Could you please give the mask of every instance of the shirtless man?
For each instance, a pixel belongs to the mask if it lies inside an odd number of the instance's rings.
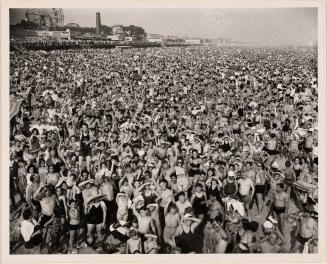
[[[80,214],[77,202],[75,200],[71,200],[70,205],[69,211],[68,212],[70,220],[69,223],[68,227],[69,231],[69,243],[70,253],[77,253],[77,249],[76,251],[73,246],[74,242],[77,232],[80,228]]]
[[[262,253],[287,253],[287,251],[281,246],[277,243],[278,239],[278,235],[274,232],[270,233],[269,234],[269,235],[262,240],[259,241],[251,245],[251,246],[255,248]]]
[[[35,201],[38,194],[42,186],[40,182],[40,178],[37,174],[33,174],[30,178],[31,183],[27,185],[26,190],[26,200],[33,210],[37,210],[36,205],[34,201]]]
[[[40,226],[46,227],[50,225],[50,224],[54,222],[55,218],[54,210],[56,205],[60,207],[59,202],[55,195],[51,193],[49,187],[45,187],[44,192],[39,194],[38,196],[41,208],[41,215],[38,222],[39,222]],[[47,243],[49,243],[51,238],[50,235],[50,231],[49,233],[47,228],[43,234],[43,240]]]
[[[276,190],[273,195],[273,202],[272,209],[275,216],[279,221],[281,231],[284,236],[285,234],[285,221],[288,214],[289,200],[289,198],[287,194],[284,190],[284,184],[280,182],[277,186]]]
[[[209,200],[206,203],[209,209],[208,214],[210,219],[212,220],[216,220],[218,219],[220,223],[224,226],[225,219],[224,210],[217,198],[214,194],[210,194],[209,196]]]
[[[85,209],[86,209],[88,202],[93,198],[98,195],[98,192],[97,187],[94,186],[94,180],[87,180],[87,182],[85,184],[85,188],[86,189],[82,190],[82,198],[83,196],[84,205]],[[82,182],[80,185],[79,183],[79,187],[83,187],[84,185]]]
[[[168,160],[164,160],[162,163],[161,171],[160,172],[159,177],[162,179],[168,179],[166,180],[170,179],[170,176],[173,170],[172,169],[169,165]]]
[[[296,253],[298,250],[300,246],[305,246],[303,245],[307,244],[309,249],[309,253],[314,253],[314,246],[313,242],[317,239],[318,235],[318,225],[316,220],[308,214],[306,213],[300,213],[299,222],[295,233],[296,239],[293,244],[290,250],[290,253]]]
[[[103,177],[102,182],[102,183],[99,188],[101,194],[106,195],[107,200],[104,200],[105,205],[106,203],[107,211],[107,226],[108,226],[113,223],[116,222],[116,204],[114,200],[114,188],[113,184],[109,179],[108,177]]]
[[[128,217],[129,199],[127,194],[125,193],[118,193],[116,197],[116,202],[118,206],[117,215],[117,221],[127,221]]]
[[[145,206],[141,207],[139,213],[136,209],[136,204],[134,203],[132,207],[133,211],[133,213],[136,217],[138,221],[138,230],[142,235],[143,233],[142,240],[144,240],[144,235],[148,233],[156,233],[155,226],[153,220],[151,216],[147,216],[147,210]]]
[[[53,195],[48,187],[45,187],[44,194],[40,194],[40,200],[39,200],[41,208],[41,214],[40,218],[39,223],[41,226],[44,226],[51,220],[54,215],[54,210],[56,205],[59,206],[59,202],[54,194]]]
[[[49,170],[47,175],[46,176],[46,183],[48,184],[52,184],[50,185],[56,186],[57,182],[58,183],[60,175],[58,174],[60,173],[55,173],[54,171],[54,167],[53,165],[49,165],[48,170]]]
[[[163,179],[159,181],[159,186],[157,186],[157,189],[160,196],[159,199],[160,199],[159,206],[159,217],[160,223],[162,227],[165,225],[165,220],[164,209],[165,207],[169,202],[171,200],[174,198],[172,190],[171,190],[167,188],[168,184],[167,180]],[[160,236],[159,238],[161,238]]]
[[[148,212],[147,210],[147,215],[151,217],[153,220],[156,227],[157,233],[159,239],[159,241],[162,235],[162,228],[159,219],[159,205],[155,203],[153,204],[148,204],[147,206]]]
[[[249,206],[253,198],[254,193],[255,189],[254,184],[252,179],[248,178],[246,174],[244,173],[243,173],[241,178],[238,180],[239,188],[239,194],[242,201],[244,202],[245,208],[248,212]]]
[[[245,170],[246,177],[250,179],[254,182],[256,173],[251,162],[247,162],[246,165],[246,172]]]
[[[159,181],[159,186],[161,187],[157,189],[159,189],[158,192],[160,195],[161,200],[160,201],[160,207],[163,209],[169,201],[173,199],[173,192],[169,189],[167,188],[168,182],[165,180],[163,179]]]

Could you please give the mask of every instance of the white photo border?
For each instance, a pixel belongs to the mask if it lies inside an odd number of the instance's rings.
[[[1,103],[1,113],[0,117],[1,125],[0,133],[1,137],[0,145],[1,183],[1,209],[0,220],[1,224],[0,255],[0,263],[109,263],[175,263],[207,263],[250,262],[275,263],[290,262],[294,263],[303,262],[325,262],[327,245],[325,237],[326,233],[326,188],[326,177],[327,173],[325,160],[327,156],[327,106],[326,63],[326,0],[320,0],[228,0],[204,0],[198,1],[190,0],[186,1],[182,0],[113,0],[101,1],[97,0],[89,1],[76,0],[64,1],[17,0],[13,1],[1,1],[1,36],[1,73],[0,77],[1,83],[0,95]],[[128,9],[135,8],[280,8],[313,7],[318,8],[318,83],[319,89],[318,100],[319,110],[318,114],[319,130],[319,221],[319,242],[317,254],[247,254],[243,255],[233,254],[210,255],[206,254],[184,255],[109,255],[9,255],[9,148],[9,22],[9,8],[45,8],[49,7],[55,8],[100,8],[124,8]]]

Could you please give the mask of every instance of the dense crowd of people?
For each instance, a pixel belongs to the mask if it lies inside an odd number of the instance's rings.
[[[161,48],[117,50],[92,49],[10,52],[10,97],[23,99],[18,112],[10,119],[10,187],[11,215],[15,224],[11,228],[12,238],[22,241],[24,248],[38,252],[79,254],[98,253],[145,254],[168,253],[259,253],[314,252],[318,241],[318,195],[318,113],[317,50],[259,48],[211,47]]]
[[[13,51],[19,52],[23,50],[40,50],[47,51],[58,50],[81,49],[88,47],[89,48],[103,48],[110,49],[122,46],[128,46],[136,48],[161,47],[161,43],[157,43],[145,41],[133,41],[117,40],[113,41],[104,39],[99,39],[95,38],[91,37],[86,37],[67,39],[61,38],[63,39],[44,37],[32,37],[12,38],[10,41],[10,50]],[[173,43],[169,42],[165,45],[174,46],[180,46],[187,45],[184,43]]]

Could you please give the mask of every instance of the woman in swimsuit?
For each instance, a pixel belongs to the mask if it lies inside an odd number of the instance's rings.
[[[295,172],[296,178],[297,180],[300,176],[302,171],[302,167],[300,166],[302,166],[300,162],[300,158],[298,157],[297,156],[294,160],[293,168]]]
[[[175,173],[177,180],[177,185],[179,190],[186,192],[188,187],[188,180],[185,169],[183,165],[183,161],[180,157],[177,161],[177,163],[174,167],[173,174]]]
[[[198,234],[197,234],[195,229],[198,227],[201,222],[201,220],[197,218],[192,217],[188,214],[184,216],[180,225],[177,229],[176,232],[174,239],[176,247],[178,247],[180,252],[180,253],[187,254],[193,254],[199,251],[198,244]]]
[[[197,183],[193,191],[193,195],[191,196],[190,201],[193,207],[195,216],[201,219],[203,219],[207,212],[206,201],[207,201],[207,197],[205,191],[203,191],[203,187],[201,184]]]
[[[200,171],[201,165],[202,160],[198,157],[198,152],[197,150],[193,150],[192,152],[192,156],[190,160],[189,159],[188,174],[188,184],[189,186],[193,184],[195,175],[200,175]]]
[[[102,231],[105,227],[106,219],[106,207],[105,202],[101,201],[88,206],[87,206],[85,218],[87,225],[87,237],[93,237],[92,231],[93,233],[94,228],[96,228],[97,235],[98,241],[102,241]]]
[[[144,187],[143,185],[144,189],[142,194],[146,207],[149,204],[156,203],[158,198],[160,196],[156,190],[155,191],[155,186],[150,184],[146,184]]]
[[[86,159],[87,169],[90,173],[91,153],[91,141],[92,141],[90,133],[87,124],[83,124],[82,127],[82,131],[80,137],[80,141],[79,160],[79,169],[81,172],[83,163],[84,158]]]

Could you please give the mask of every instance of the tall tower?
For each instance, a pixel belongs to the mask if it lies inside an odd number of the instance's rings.
[[[101,33],[101,23],[100,16],[100,12],[97,12],[96,15],[96,33],[99,34]]]

